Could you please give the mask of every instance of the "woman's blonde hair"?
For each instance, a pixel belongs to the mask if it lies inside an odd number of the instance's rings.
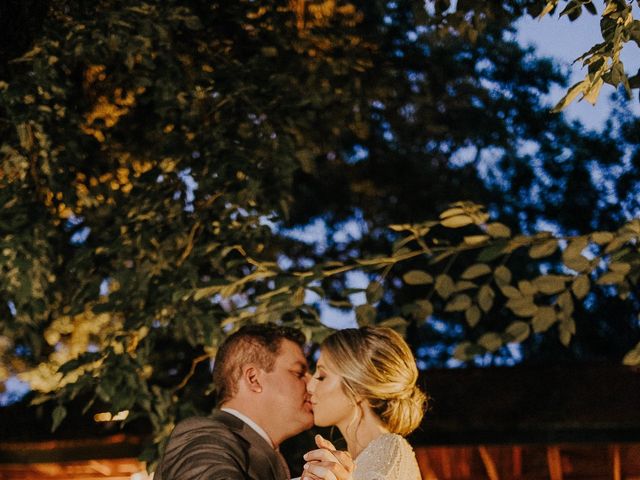
[[[335,372],[342,377],[344,392],[355,400],[365,399],[390,432],[405,436],[419,426],[426,408],[427,396],[417,387],[418,372],[414,356],[404,339],[392,329],[384,327],[364,327],[339,330],[328,337],[321,346],[321,351]]]

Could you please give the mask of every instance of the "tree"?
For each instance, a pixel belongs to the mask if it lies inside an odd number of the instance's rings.
[[[516,280],[546,285],[547,277],[521,252],[560,252],[550,235],[514,236],[523,200],[529,228],[547,205],[529,196],[539,178],[527,161],[545,161],[543,172],[553,172],[558,151],[569,149],[567,166],[577,186],[587,185],[581,163],[593,145],[604,153],[610,145],[567,125],[535,100],[560,75],[548,61],[535,61],[506,38],[505,30],[520,11],[501,5],[470,47],[457,32],[447,36],[440,23],[422,23],[412,2],[274,2],[136,1],[104,0],[95,3],[55,2],[32,49],[5,65],[0,104],[2,168],[0,172],[0,302],[6,374],[25,370],[34,388],[59,404],[54,413],[54,427],[64,418],[66,402],[84,391],[114,411],[129,410],[150,419],[159,448],[176,420],[205,408],[208,385],[206,362],[227,333],[245,322],[279,320],[299,326],[315,341],[326,335],[313,294],[345,309],[353,309],[341,274],[359,269],[380,277],[364,289],[368,302],[355,308],[359,323],[382,322],[401,328],[417,328],[433,312],[476,336],[457,351],[462,360],[529,335],[538,309],[555,314],[536,321],[560,327],[564,343],[573,333],[568,298],[582,298],[585,279],[576,294],[572,275],[552,270],[551,285],[527,291]],[[320,214],[337,223],[351,216],[354,204],[363,209],[372,229],[363,241],[326,252],[327,262],[282,233],[282,227],[303,224]],[[609,267],[610,279],[636,302],[637,266],[637,223],[604,235],[569,231],[573,242],[590,242]],[[446,156],[471,148],[478,162],[499,146],[496,162],[519,194],[481,178],[476,163],[452,168]],[[487,213],[472,203],[460,203],[442,214],[443,206],[463,194],[474,200],[489,199],[491,208],[507,217],[507,225],[487,224]],[[444,186],[440,195],[407,193],[437,174]],[[591,265],[574,271],[597,280],[608,274]],[[536,156],[521,152],[522,139],[535,141],[542,153]],[[560,212],[550,218],[568,229],[582,228]],[[493,264],[512,254],[519,267]],[[487,289],[471,282],[484,275]],[[624,157],[601,155],[615,165]],[[480,323],[480,310],[494,317]],[[284,264],[282,251],[292,259],[291,268]],[[512,312],[524,319],[512,326]],[[326,189],[329,178],[340,189]],[[555,186],[568,177],[560,172]]]
[[[602,40],[578,58],[587,69],[585,78],[570,87],[567,93],[556,105],[555,110],[560,111],[573,101],[580,95],[582,99],[595,103],[602,87],[606,83],[616,87],[623,86],[628,96],[631,97],[632,89],[640,88],[640,72],[629,77],[620,58],[621,50],[629,43],[633,41],[640,47],[640,20],[634,19],[633,0],[605,0],[601,16],[600,25]],[[530,16],[540,18],[555,11],[562,4],[563,8],[558,17],[567,16],[571,21],[575,21],[586,11],[593,15],[599,14],[596,6],[592,0],[534,0],[523,2],[510,2],[508,6],[500,2],[488,2],[458,1],[453,9],[449,0],[435,0],[427,2],[433,9],[435,14],[440,17],[440,24],[455,29],[472,40],[477,37],[478,33],[499,14],[509,11],[525,8]]]

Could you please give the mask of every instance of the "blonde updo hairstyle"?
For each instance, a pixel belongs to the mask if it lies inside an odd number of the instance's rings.
[[[418,372],[413,354],[404,339],[392,329],[384,327],[364,327],[339,330],[332,334],[323,342],[321,349],[323,356],[331,365],[331,369],[341,376],[345,393],[356,403],[360,400],[366,400],[371,408],[390,432],[405,436],[417,428],[421,421],[426,408],[427,396],[417,387]]]

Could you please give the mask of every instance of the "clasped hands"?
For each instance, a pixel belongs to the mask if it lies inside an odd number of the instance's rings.
[[[353,460],[348,452],[336,450],[333,444],[319,435],[315,435],[315,442],[319,449],[311,450],[303,456],[306,462],[303,468],[301,480],[351,480],[355,465]]]

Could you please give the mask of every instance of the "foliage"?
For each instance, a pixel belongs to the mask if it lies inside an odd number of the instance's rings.
[[[556,105],[555,110],[560,111],[581,95],[580,99],[595,104],[602,86],[606,83],[615,87],[623,86],[630,98],[633,89],[640,88],[640,73],[630,76],[626,71],[620,55],[624,47],[632,41],[640,48],[640,20],[634,18],[633,0],[605,0],[600,17],[600,30],[603,39],[574,61],[581,62],[583,67],[587,67],[585,78],[570,87],[567,93]],[[441,19],[441,25],[451,27],[473,41],[478,36],[478,32],[497,15],[510,11],[525,9],[531,17],[541,18],[548,14],[553,13],[562,5],[559,17],[565,16],[574,22],[586,11],[593,15],[599,14],[593,0],[534,0],[526,2],[509,2],[509,6],[498,2],[457,1],[453,9],[450,0],[432,0],[427,3]],[[636,5],[640,7],[640,2],[636,1]]]
[[[252,2],[105,0],[94,2],[56,2],[30,50],[3,66],[0,105],[0,269],[1,353],[0,381],[17,372],[46,398],[57,402],[53,427],[64,419],[67,401],[86,392],[115,412],[127,410],[152,422],[155,444],[146,457],[151,460],[177,420],[211,406],[208,363],[225,335],[247,322],[281,321],[301,327],[316,342],[329,331],[318,321],[324,303],[354,315],[360,324],[379,323],[414,330],[432,318],[464,326],[468,339],[455,353],[461,360],[554,330],[565,344],[572,340],[574,310],[604,283],[611,282],[619,295],[637,303],[638,261],[637,220],[613,232],[584,233],[557,238],[550,234],[512,235],[521,212],[533,219],[558,201],[517,196],[534,182],[534,170],[556,173],[554,187],[566,180],[589,192],[584,159],[620,166],[627,158],[608,144],[570,127],[537,100],[560,76],[548,61],[529,61],[530,54],[506,39],[505,30],[524,6],[496,5],[487,21],[452,31],[436,14],[426,23],[416,2]],[[360,243],[322,256],[282,234],[280,227],[306,223],[317,215],[333,215],[337,222],[351,216],[354,205],[363,207],[372,233]],[[486,211],[473,203],[459,203],[430,221],[443,204],[460,198],[491,198],[490,208],[509,217],[508,226],[489,222]],[[480,162],[491,149],[507,179],[498,190],[479,178]],[[448,157],[464,148],[476,148],[478,162],[461,168],[451,167]],[[357,270],[373,277],[365,289],[345,289],[345,276]],[[584,228],[568,209],[552,218],[570,229]],[[524,140],[540,144],[541,157],[520,154]],[[603,208],[597,224],[622,222]],[[357,145],[370,152],[365,162],[352,161]],[[364,292],[367,302],[356,305],[350,295]],[[637,363],[637,348],[625,358],[627,363]],[[634,193],[634,178],[628,178],[626,194]],[[463,36],[477,32],[472,45]]]

